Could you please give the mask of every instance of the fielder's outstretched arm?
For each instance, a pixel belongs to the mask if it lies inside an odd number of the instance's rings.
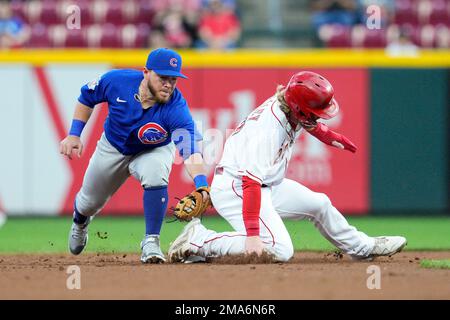
[[[208,185],[206,178],[206,170],[204,165],[204,161],[201,153],[192,153],[184,162],[185,166],[188,173],[194,181],[197,189],[201,187],[207,187]]]
[[[74,114],[70,131],[68,135],[65,139],[60,142],[60,153],[66,156],[70,159],[72,159],[72,152],[77,150],[77,156],[81,157],[83,150],[83,144],[80,138],[82,131],[84,127],[88,121],[94,109],[83,104],[78,102],[75,108]]]

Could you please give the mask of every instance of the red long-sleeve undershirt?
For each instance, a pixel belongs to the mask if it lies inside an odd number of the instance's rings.
[[[244,224],[247,232],[247,236],[259,236],[260,232],[259,224],[259,220],[261,204],[261,184],[244,175],[242,179],[243,197],[243,214]]]

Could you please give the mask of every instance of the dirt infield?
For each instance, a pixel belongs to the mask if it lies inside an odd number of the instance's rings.
[[[425,269],[420,267],[420,259],[442,259],[450,257],[450,250],[439,252],[404,252],[393,257],[379,258],[372,262],[357,262],[335,254],[325,253],[299,252],[289,263],[277,264],[230,264],[218,263],[143,265],[139,262],[139,256],[135,254],[87,254],[76,257],[67,255],[0,255],[0,299],[160,299],[165,300],[194,299],[211,300],[248,299],[269,300],[286,299],[290,300],[311,299],[450,299],[450,270]],[[67,271],[70,265],[80,266],[80,276],[81,289],[68,290],[66,285],[69,275]],[[380,289],[367,289],[367,282],[372,273],[368,273],[368,268],[372,265],[378,266],[381,273]]]

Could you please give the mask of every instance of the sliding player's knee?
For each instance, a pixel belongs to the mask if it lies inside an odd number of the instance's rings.
[[[286,242],[280,242],[275,244],[273,248],[273,252],[276,261],[285,262],[286,262],[292,258],[294,253],[294,249],[292,243],[293,242],[289,242],[285,241]]]
[[[331,206],[332,206],[331,201],[327,195],[323,193],[319,193],[318,195],[319,199],[319,204],[317,214],[320,215],[326,214]]]

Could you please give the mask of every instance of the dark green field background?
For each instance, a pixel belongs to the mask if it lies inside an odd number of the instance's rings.
[[[371,207],[373,213],[445,213],[449,212],[449,100],[449,69],[371,69],[371,91],[370,95],[371,125],[370,177]]]

